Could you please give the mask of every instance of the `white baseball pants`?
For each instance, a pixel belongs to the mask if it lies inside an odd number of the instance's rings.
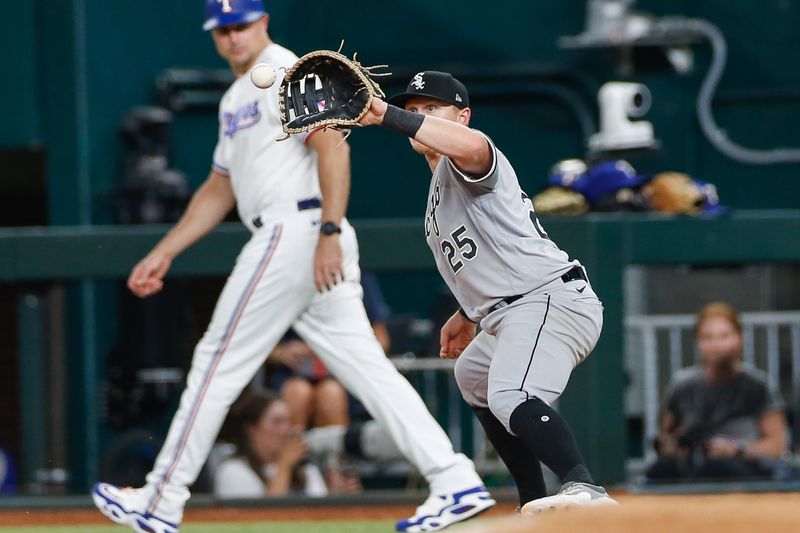
[[[430,414],[417,393],[386,357],[375,337],[363,307],[356,236],[351,226],[343,219],[341,239],[347,280],[323,295],[316,291],[313,279],[313,264],[319,231],[319,208],[287,214],[272,220],[262,215],[262,224],[242,250],[216,305],[210,325],[195,350],[186,388],[170,427],[166,441],[140,494],[142,509],[166,520],[180,522],[189,490],[204,464],[230,406],[251,379],[290,326],[313,348],[327,367],[362,403],[429,483],[432,493],[439,494],[460,490],[482,484],[471,461],[463,455],[455,453],[446,435]]]

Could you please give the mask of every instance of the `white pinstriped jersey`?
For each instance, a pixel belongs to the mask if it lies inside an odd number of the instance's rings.
[[[266,90],[257,88],[246,74],[235,81],[222,98],[219,108],[219,135],[213,158],[213,170],[230,177],[240,218],[244,221],[249,220],[277,204],[290,204],[303,199],[320,197],[316,157],[316,153],[305,146],[306,135],[294,135],[285,141],[275,141],[284,136],[279,118],[278,91],[283,74],[277,67],[289,68],[297,59],[296,54],[273,42],[262,52],[257,61],[267,63],[276,67],[278,77],[272,87]]]
[[[521,189],[515,171],[507,159],[487,137],[493,156],[493,165],[486,177],[475,179],[461,173],[447,157],[442,157],[433,173],[425,219],[425,229],[427,242],[433,253],[438,270],[461,306],[470,318],[479,319],[486,315],[494,304],[507,297],[530,293],[556,279],[577,264],[549,238],[535,216],[531,202]]]

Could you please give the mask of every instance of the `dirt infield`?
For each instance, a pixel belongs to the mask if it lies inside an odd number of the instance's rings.
[[[703,495],[628,495],[618,496],[622,506],[611,509],[576,509],[532,517],[513,517],[514,505],[505,503],[486,513],[486,517],[498,519],[468,528],[459,529],[460,533],[561,533],[569,531],[589,531],[593,533],[673,533],[679,531],[683,533],[739,533],[800,531],[800,493],[761,493],[755,494]],[[334,507],[238,508],[197,508],[187,510],[186,523],[212,522],[238,522],[354,520],[392,520],[407,516],[413,512],[413,506],[338,506]],[[91,509],[76,510],[30,510],[0,511],[0,527],[17,526],[103,524],[109,522],[97,512]]]
[[[576,531],[584,531],[594,533],[761,533],[800,531],[800,494],[773,494],[690,495],[672,496],[627,496],[618,498],[622,504],[619,508],[574,509],[528,517],[515,517],[463,529],[460,533],[560,533]]]

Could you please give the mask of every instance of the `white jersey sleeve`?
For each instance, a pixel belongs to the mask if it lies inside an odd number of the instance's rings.
[[[220,174],[230,177],[230,172],[231,164],[230,160],[231,156],[231,139],[224,134],[224,114],[221,110],[218,117],[219,125],[218,141],[213,153],[212,164],[212,170]]]

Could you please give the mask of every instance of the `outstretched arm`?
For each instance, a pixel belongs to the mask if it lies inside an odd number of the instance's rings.
[[[205,182],[195,193],[186,210],[179,221],[155,247],[140,261],[134,267],[128,279],[128,288],[136,295],[143,298],[159,292],[163,286],[163,279],[170,267],[173,259],[219,224],[235,204],[235,200],[229,178],[212,170]]]
[[[377,98],[373,98],[370,110],[359,122],[363,125],[383,125],[401,132],[438,153],[447,157],[463,172],[476,176],[483,176],[491,169],[493,155],[488,141],[482,134],[458,122],[430,115],[410,112],[388,104]]]

